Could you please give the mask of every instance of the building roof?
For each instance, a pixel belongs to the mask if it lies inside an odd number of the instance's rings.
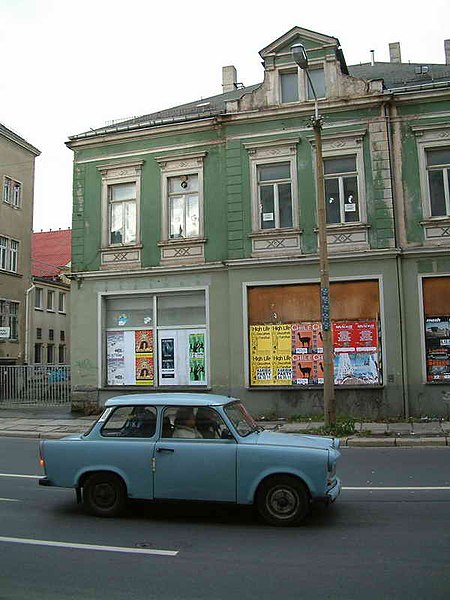
[[[32,275],[35,277],[41,277],[53,279],[57,277],[70,266],[71,258],[71,242],[72,232],[69,228],[68,230],[59,230],[44,232],[34,232],[32,239]]]
[[[418,86],[426,84],[441,83],[450,81],[450,65],[442,64],[378,62],[373,63],[375,64],[367,63],[349,66],[349,72],[352,76],[368,80],[382,79],[384,83],[384,87],[389,90],[399,88]]]
[[[4,125],[0,122],[0,135],[1,135],[20,146],[29,151],[36,156],[40,156],[40,151],[15,132]]]

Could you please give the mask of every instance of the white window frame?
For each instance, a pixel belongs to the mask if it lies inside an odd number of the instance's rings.
[[[294,66],[295,67],[289,67],[278,69],[277,76],[278,83],[277,87],[279,104],[284,105],[289,105],[301,102],[314,101],[314,96],[310,97],[309,95],[308,78],[304,70]],[[298,100],[295,101],[283,102],[282,93],[281,76],[285,74],[291,74],[293,73],[297,73],[298,95]],[[309,72],[319,69],[323,71],[324,75],[325,89],[325,96],[318,96],[318,100],[326,99],[328,91],[327,78],[327,71],[325,63],[321,60],[316,62],[311,62],[308,68]]]
[[[34,298],[34,308],[40,310],[44,309],[43,308],[43,288],[39,287],[35,287]]]
[[[426,206],[427,212],[426,214],[429,219],[437,219],[450,218],[450,187],[448,179],[448,174],[444,179],[444,196],[445,200],[446,214],[442,215],[432,215],[431,194],[429,178],[429,170],[439,170],[446,171],[446,173],[450,173],[450,160],[448,165],[440,167],[428,167],[427,152],[431,150],[449,149],[450,153],[450,143],[445,144],[441,142],[442,143],[424,144],[422,147],[424,166],[425,171],[424,176],[426,180],[426,199],[427,203]]]
[[[9,241],[8,243],[9,238],[7,238],[4,236],[0,236],[0,269],[4,270],[8,270],[8,257],[9,253],[8,251],[9,245]]]
[[[204,159],[207,152],[201,152],[167,157],[160,157],[156,159],[161,169],[161,197],[162,207],[161,240],[169,242],[179,241],[181,240],[187,242],[204,238]],[[170,225],[169,220],[170,216],[169,205],[169,189],[168,180],[173,177],[180,177],[184,175],[198,175],[199,222],[199,231],[198,236],[192,237],[170,238]]]
[[[249,154],[250,168],[250,177],[252,204],[252,231],[255,233],[263,233],[279,231],[280,228],[261,229],[261,205],[259,197],[258,172],[258,167],[261,166],[282,163],[289,163],[290,167],[291,187],[292,217],[292,226],[281,230],[285,231],[289,231],[297,229],[299,225],[299,205],[298,188],[297,165],[297,144],[298,140],[286,140],[284,141],[270,142],[250,144],[244,144]]]
[[[337,173],[328,175],[324,174],[324,187],[326,181],[332,179],[338,179],[339,195],[339,209],[340,221],[337,223],[327,223],[327,225],[341,225],[361,223],[360,198],[360,191],[357,154],[353,153],[339,154],[341,155],[323,157],[324,166],[326,160],[331,160],[343,158],[355,158],[355,170],[353,171]],[[357,204],[359,215],[359,219],[355,221],[345,221],[345,207],[344,180],[347,177],[356,177],[358,197]]]
[[[11,239],[10,242],[10,266],[9,270],[12,272],[17,273],[18,269],[19,259],[19,248],[20,244],[19,241]]]
[[[17,273],[19,264],[19,255],[20,241],[12,239],[5,236],[0,236],[0,269],[12,273]]]
[[[59,292],[58,295],[58,312],[61,313],[65,313],[66,311],[66,294],[63,292]]]
[[[5,175],[3,183],[3,202],[10,205],[14,208],[20,208],[22,203],[22,182],[19,181],[11,177]]]
[[[46,306],[46,310],[49,312],[55,312],[55,291],[53,290],[47,290]],[[51,298],[51,302],[49,302],[50,297]]]
[[[143,161],[134,161],[126,163],[104,165],[98,168],[102,176],[102,189],[101,193],[102,213],[102,248],[131,247],[139,246],[141,237],[140,228],[141,179]],[[134,183],[136,187],[136,240],[133,244],[121,243],[110,243],[110,204],[109,195],[111,186],[125,183]]]

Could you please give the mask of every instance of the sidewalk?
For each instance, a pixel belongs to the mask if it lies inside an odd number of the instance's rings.
[[[414,422],[387,423],[377,422],[356,422],[356,435],[341,438],[341,447],[391,447],[450,446],[450,421],[418,421]],[[69,434],[85,432],[97,418],[96,416],[75,416],[70,413],[70,407],[37,408],[33,407],[17,408],[0,408],[0,436],[11,437],[21,437],[41,439],[52,438],[60,438]],[[307,434],[312,430],[324,425],[321,421],[290,423],[283,419],[276,421],[258,421],[264,428],[285,433],[300,433]]]

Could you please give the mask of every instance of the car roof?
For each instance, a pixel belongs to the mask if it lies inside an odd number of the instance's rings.
[[[198,393],[142,393],[138,394],[131,394],[118,396],[108,399],[105,403],[105,407],[116,406],[140,405],[177,406],[191,405],[200,406],[223,405],[236,400],[236,398],[221,395]]]

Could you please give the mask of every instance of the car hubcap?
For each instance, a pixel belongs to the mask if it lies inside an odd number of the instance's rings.
[[[281,518],[285,519],[290,517],[295,514],[299,503],[298,496],[295,491],[289,488],[277,488],[268,495],[267,508],[270,513],[277,518]]]
[[[108,483],[103,483],[95,486],[94,493],[94,500],[96,505],[102,508],[107,508],[112,506],[116,500],[116,496],[114,488]]]

